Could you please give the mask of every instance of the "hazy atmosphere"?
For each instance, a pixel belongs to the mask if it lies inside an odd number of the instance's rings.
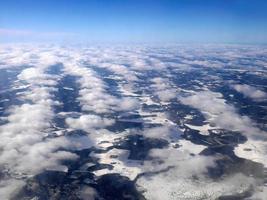
[[[267,29],[266,25],[267,13],[267,2],[264,0],[207,0],[203,1],[195,0],[91,0],[72,0],[68,1],[64,0],[48,0],[44,1],[28,0],[10,0],[8,1],[1,1],[0,12],[0,28],[1,41],[6,42],[80,42],[96,42],[100,43],[107,42],[125,42],[132,43],[137,42],[152,43],[150,42],[171,43],[175,42],[182,43],[200,43],[267,43]]]

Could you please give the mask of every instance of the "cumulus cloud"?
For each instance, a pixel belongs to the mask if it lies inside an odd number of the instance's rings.
[[[54,55],[54,51],[58,48],[52,45],[48,46],[36,45],[16,44],[18,45],[3,45],[3,49],[0,53],[0,57],[1,61],[0,64],[0,68],[5,69],[9,69],[14,67],[16,68],[20,68],[23,66],[31,67],[36,66],[40,69],[45,68],[58,62],[60,60]]]
[[[9,179],[5,180],[1,180],[0,183],[0,197],[3,199],[12,199],[19,190],[20,189],[24,186],[25,182],[20,180],[14,179]]]
[[[77,159],[77,155],[70,153],[67,149],[73,145],[70,141],[63,137],[59,137],[49,138],[49,130],[51,127],[51,123],[54,117],[53,107],[56,103],[53,99],[53,94],[58,77],[56,76],[53,77],[45,73],[45,69],[50,65],[46,64],[42,65],[43,60],[41,58],[37,67],[32,67],[24,69],[17,77],[18,78],[17,85],[26,86],[26,91],[20,93],[18,97],[22,102],[22,104],[12,106],[8,111],[7,116],[5,119],[6,123],[0,126],[0,134],[1,138],[0,145],[1,150],[0,159],[0,164],[11,176],[12,177],[17,177],[17,180],[8,179],[5,181],[10,182],[10,185],[4,185],[0,190],[3,195],[8,196],[15,192],[18,188],[22,186],[23,182],[19,180],[20,175],[29,176],[35,175],[47,169],[66,170],[66,166],[61,165],[61,160],[72,159]]]
[[[204,172],[206,172],[208,166],[209,167],[215,166],[215,158],[213,157],[197,155],[198,156],[191,156],[189,152],[185,151],[184,152],[179,150],[180,149],[152,149],[149,155],[154,159],[151,161],[146,161],[144,166],[146,170],[153,171],[158,171],[165,170],[169,168],[174,168],[178,171],[172,175],[176,175],[180,177],[187,177],[195,175],[203,175]]]
[[[16,159],[16,166],[13,166],[12,169],[18,172],[22,172],[28,174],[36,174],[41,172],[46,169],[53,170],[59,170],[68,171],[67,167],[60,163],[63,160],[73,160],[78,158],[78,156],[65,150],[57,150],[61,148],[70,149],[71,145],[70,141],[63,137],[58,137],[60,138],[47,139],[41,142],[35,143],[31,145],[25,143],[25,144],[21,149],[21,156]],[[12,156],[9,158],[15,158]]]
[[[235,152],[238,156],[254,160],[254,161],[262,163],[264,165],[266,165],[266,160],[265,156],[267,152],[266,145],[266,132],[263,131],[256,127],[255,123],[247,116],[242,116],[237,113],[235,108],[231,104],[226,104],[221,94],[209,91],[202,91],[190,96],[180,98],[181,102],[186,105],[189,105],[200,110],[206,117],[209,122],[217,126],[217,127],[232,131],[238,131],[247,136],[248,141],[244,144],[240,144],[240,146],[236,147]],[[250,147],[252,152],[248,153],[243,150]],[[262,140],[261,145],[250,145],[250,143],[258,144],[260,139]]]
[[[79,82],[81,87],[79,91],[80,96],[79,100],[84,111],[90,111],[101,114],[107,113],[111,113],[115,111],[128,111],[136,108],[139,106],[139,102],[135,99],[127,98],[118,98],[108,93],[106,84],[103,81],[93,70],[79,65],[78,62],[70,64],[65,63],[65,69],[66,73],[72,74],[72,75],[80,77]]]
[[[153,78],[152,81],[153,84],[151,86],[154,90],[154,94],[162,101],[166,102],[171,100],[175,98],[176,96],[176,89],[171,87],[171,86],[168,79],[163,79],[165,78],[156,77],[158,78]]]
[[[114,122],[114,120],[112,119],[103,118],[96,115],[83,115],[78,118],[66,118],[66,122],[69,127],[75,129],[80,129],[85,131],[89,131],[100,128],[104,128],[104,127],[112,125]]]
[[[203,49],[198,47],[193,49],[183,46],[159,49],[148,47],[117,47],[113,46],[97,47],[62,47],[50,45],[38,46],[7,46],[0,50],[0,68],[25,67],[17,77],[14,86],[24,89],[16,96],[23,103],[11,106],[3,119],[7,123],[0,126],[0,146],[1,150],[0,159],[0,167],[9,175],[0,181],[0,196],[7,199],[25,184],[20,177],[35,175],[45,170],[55,170],[68,171],[67,167],[62,164],[62,160],[77,159],[77,155],[69,152],[69,149],[78,150],[93,147],[107,151],[92,152],[91,156],[97,158],[99,163],[113,165],[112,169],[104,169],[93,171],[97,176],[109,173],[118,173],[129,177],[132,181],[140,174],[136,183],[140,186],[145,188],[144,195],[149,199],[215,199],[224,194],[235,194],[239,191],[245,191],[255,184],[255,178],[239,174],[228,177],[223,177],[216,182],[207,177],[207,168],[216,166],[217,157],[198,155],[207,146],[194,144],[181,138],[181,130],[163,114],[170,107],[161,105],[177,98],[177,83],[171,81],[168,77],[177,72],[188,73],[188,69],[207,67],[217,68],[227,64],[236,65],[238,70],[240,66],[238,59],[245,55],[255,56],[255,52],[231,50],[225,47],[220,51],[213,47]],[[264,134],[249,117],[239,115],[234,106],[226,103],[221,94],[209,91],[201,92],[192,92],[192,96],[180,97],[182,103],[199,109],[210,123],[221,128],[240,131],[248,137],[249,141],[235,149],[236,155],[260,162],[266,163],[266,146],[265,141],[254,140],[253,136],[258,137]],[[163,149],[151,149],[148,158],[144,161],[135,161],[128,159],[131,150],[114,148],[114,143],[125,138],[133,132],[128,129],[122,132],[111,132],[104,128],[114,125],[117,114],[123,116],[124,112],[130,115],[138,113],[145,120],[149,121],[142,130],[137,130],[137,133],[149,138],[163,139],[169,142],[168,147]],[[52,130],[60,127],[52,127],[56,114],[53,106],[61,104],[54,100],[60,78],[65,75],[75,76],[79,94],[76,100],[80,103],[82,112],[73,112],[60,115],[65,121],[68,127],[58,134]],[[234,85],[236,90],[253,99],[264,99],[267,95],[250,86]],[[118,86],[115,94],[110,91],[111,87],[97,71],[105,70],[115,80]],[[63,74],[57,75],[48,73],[49,66],[62,62]],[[82,187],[81,198],[89,195],[93,198],[97,196],[94,190]],[[73,134],[64,135],[64,131],[83,130],[90,134],[77,137]],[[257,190],[254,198],[261,198],[266,192]],[[146,111],[140,106],[140,102],[145,104],[149,107]],[[157,97],[160,103],[153,101],[149,96]],[[224,61],[215,61],[216,57],[222,58]],[[210,74],[205,70],[205,74],[210,79]],[[249,153],[243,149],[248,148],[252,149]],[[149,91],[145,95],[140,91]],[[152,107],[157,107],[156,112]],[[150,75],[156,78],[150,79]]]
[[[118,110],[125,111],[129,111],[134,110],[140,107],[140,104],[138,100],[133,98],[127,97],[123,98],[118,101],[118,106],[119,106]]]
[[[65,159],[68,157],[72,160],[75,156],[67,152],[55,152],[61,147],[68,146],[68,141],[62,138],[57,138],[50,140],[44,139],[47,135],[46,131],[49,127],[54,115],[52,108],[53,102],[49,89],[45,85],[44,87],[35,79],[36,75],[40,81],[48,78],[38,70],[29,69],[25,69],[18,76],[20,80],[23,76],[22,80],[31,85],[30,89],[26,93],[21,95],[21,98],[25,100],[31,100],[33,104],[26,103],[12,107],[9,111],[10,114],[6,117],[7,123],[0,127],[1,133],[1,141],[0,143],[3,150],[0,157],[0,163],[10,168],[13,172],[20,173],[34,174],[39,172],[47,167],[57,165],[56,160]],[[40,96],[36,96],[36,92],[41,92]],[[39,164],[37,164],[44,159],[45,160]]]
[[[241,116],[237,113],[235,108],[231,105],[225,103],[225,101],[220,93],[217,93],[209,91],[203,91],[187,97],[181,97],[180,99],[183,104],[189,105],[202,111],[211,122],[222,128],[239,131],[249,136],[257,135],[261,135],[262,131],[257,128],[258,127],[253,126],[253,121],[249,117],[245,116]]]
[[[120,64],[106,63],[98,63],[98,65],[97,66],[106,68],[107,69],[113,72],[114,74],[122,76],[124,79],[125,80],[129,81],[130,82],[135,81],[139,80],[138,79],[135,74],[131,69],[130,71],[130,68]]]
[[[235,90],[241,93],[245,96],[250,98],[256,101],[265,101],[267,98],[267,93],[264,92],[252,86],[246,85],[247,84],[240,85],[242,84],[237,84],[232,86]]]
[[[163,126],[155,127],[147,129],[144,129],[143,133],[145,137],[154,138],[159,138],[171,141],[171,140],[175,140],[173,141],[180,139],[180,136],[182,132],[178,128],[174,126],[165,125]]]
[[[144,194],[147,199],[179,199],[183,200],[190,199],[217,199],[219,196],[227,194],[236,194],[236,191],[245,191],[255,184],[255,180],[251,177],[247,177],[241,174],[237,174],[232,177],[227,177],[217,181],[217,182],[210,180],[206,175],[208,167],[214,167],[216,164],[216,157],[204,156],[198,155],[192,156],[189,151],[183,151],[179,149],[169,149],[151,149],[150,156],[154,159],[146,161],[143,166],[143,169],[146,173],[142,176],[138,178],[137,183],[138,187],[144,188]],[[148,172],[155,172],[153,173],[147,173]]]

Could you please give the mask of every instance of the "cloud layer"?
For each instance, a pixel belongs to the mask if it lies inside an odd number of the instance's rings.
[[[254,100],[253,105],[255,109],[265,109],[266,95],[264,81],[266,77],[266,48],[243,47],[224,45],[188,46],[184,45],[156,46],[137,45],[123,46],[93,46],[79,45],[75,46],[43,45],[4,45],[0,52],[0,72],[10,75],[11,84],[1,91],[0,100],[1,117],[0,134],[0,168],[3,172],[3,177],[0,181],[0,196],[8,199],[26,185],[29,179],[48,170],[65,172],[73,178],[77,171],[88,171],[99,179],[104,175],[118,173],[129,178],[147,199],[215,199],[225,195],[239,195],[253,189],[253,195],[261,200],[266,192],[263,182],[263,178],[257,177],[253,166],[266,166],[266,121],[264,116],[259,116],[250,110],[243,114],[236,105],[243,99],[238,93]],[[228,159],[232,159],[229,165],[234,164],[236,168],[242,167],[241,163],[248,160],[254,170],[246,172],[239,170],[218,175],[216,182],[211,176],[210,171],[222,167],[217,163],[223,163]],[[97,187],[90,190],[81,182],[81,195],[90,193],[94,196],[102,195],[97,193]],[[74,161],[78,169],[72,169],[64,161]],[[79,151],[90,151],[86,158],[77,156]],[[230,149],[232,154],[228,156],[220,148]],[[241,138],[246,138],[241,141],[235,141],[236,137]],[[262,125],[256,121],[261,117]],[[231,84],[245,82],[247,84]],[[240,157],[235,160],[233,155]],[[238,92],[234,94],[232,88]],[[247,102],[242,102],[246,107]]]

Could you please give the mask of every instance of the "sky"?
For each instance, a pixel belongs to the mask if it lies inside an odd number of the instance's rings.
[[[174,43],[248,43],[267,44],[267,0],[42,0],[0,0],[0,42],[80,42],[84,43],[97,42],[125,42],[133,43],[137,42],[146,43]]]

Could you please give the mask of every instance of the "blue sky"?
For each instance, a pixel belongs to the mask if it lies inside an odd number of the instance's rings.
[[[185,43],[189,42],[198,43],[267,43],[267,0],[42,0],[0,0],[0,42],[7,42],[63,41],[68,42],[176,42]]]

